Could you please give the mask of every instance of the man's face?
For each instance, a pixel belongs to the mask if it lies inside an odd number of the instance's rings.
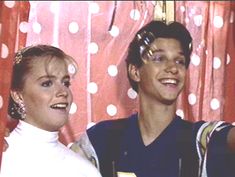
[[[144,62],[143,66],[139,68],[139,83],[139,94],[145,95],[151,99],[154,99],[165,104],[171,104],[175,102],[178,96],[182,90],[184,85],[186,72],[186,68],[185,63],[186,60],[181,47],[180,42],[175,39],[169,38],[157,38],[150,46],[149,52],[146,53],[143,57],[143,62]]]

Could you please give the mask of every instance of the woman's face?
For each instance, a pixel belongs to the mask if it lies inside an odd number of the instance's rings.
[[[43,58],[33,60],[32,67],[29,73],[27,74],[22,92],[20,92],[26,111],[26,116],[25,121],[39,128],[49,131],[56,131],[64,125],[68,119],[70,107],[72,102],[72,94],[70,88],[70,78],[68,72],[67,66],[64,61],[54,58],[48,63],[46,61],[49,59],[45,57]]]

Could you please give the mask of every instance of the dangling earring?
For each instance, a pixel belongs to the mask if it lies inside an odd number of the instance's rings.
[[[26,112],[24,103],[23,103],[21,100],[18,104],[17,112],[20,114],[22,119],[24,120],[26,117]]]

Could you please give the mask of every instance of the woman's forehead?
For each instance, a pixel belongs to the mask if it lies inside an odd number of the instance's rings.
[[[42,72],[43,71],[50,73],[59,72],[57,71],[62,71],[67,72],[68,70],[68,64],[65,59],[63,59],[55,57],[50,58],[46,57],[40,57],[33,60],[32,61],[32,69],[37,70]]]

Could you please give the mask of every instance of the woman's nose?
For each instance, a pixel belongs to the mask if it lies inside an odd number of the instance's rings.
[[[62,96],[67,97],[68,95],[68,88],[63,85],[59,86],[58,85],[57,92],[56,96]]]

